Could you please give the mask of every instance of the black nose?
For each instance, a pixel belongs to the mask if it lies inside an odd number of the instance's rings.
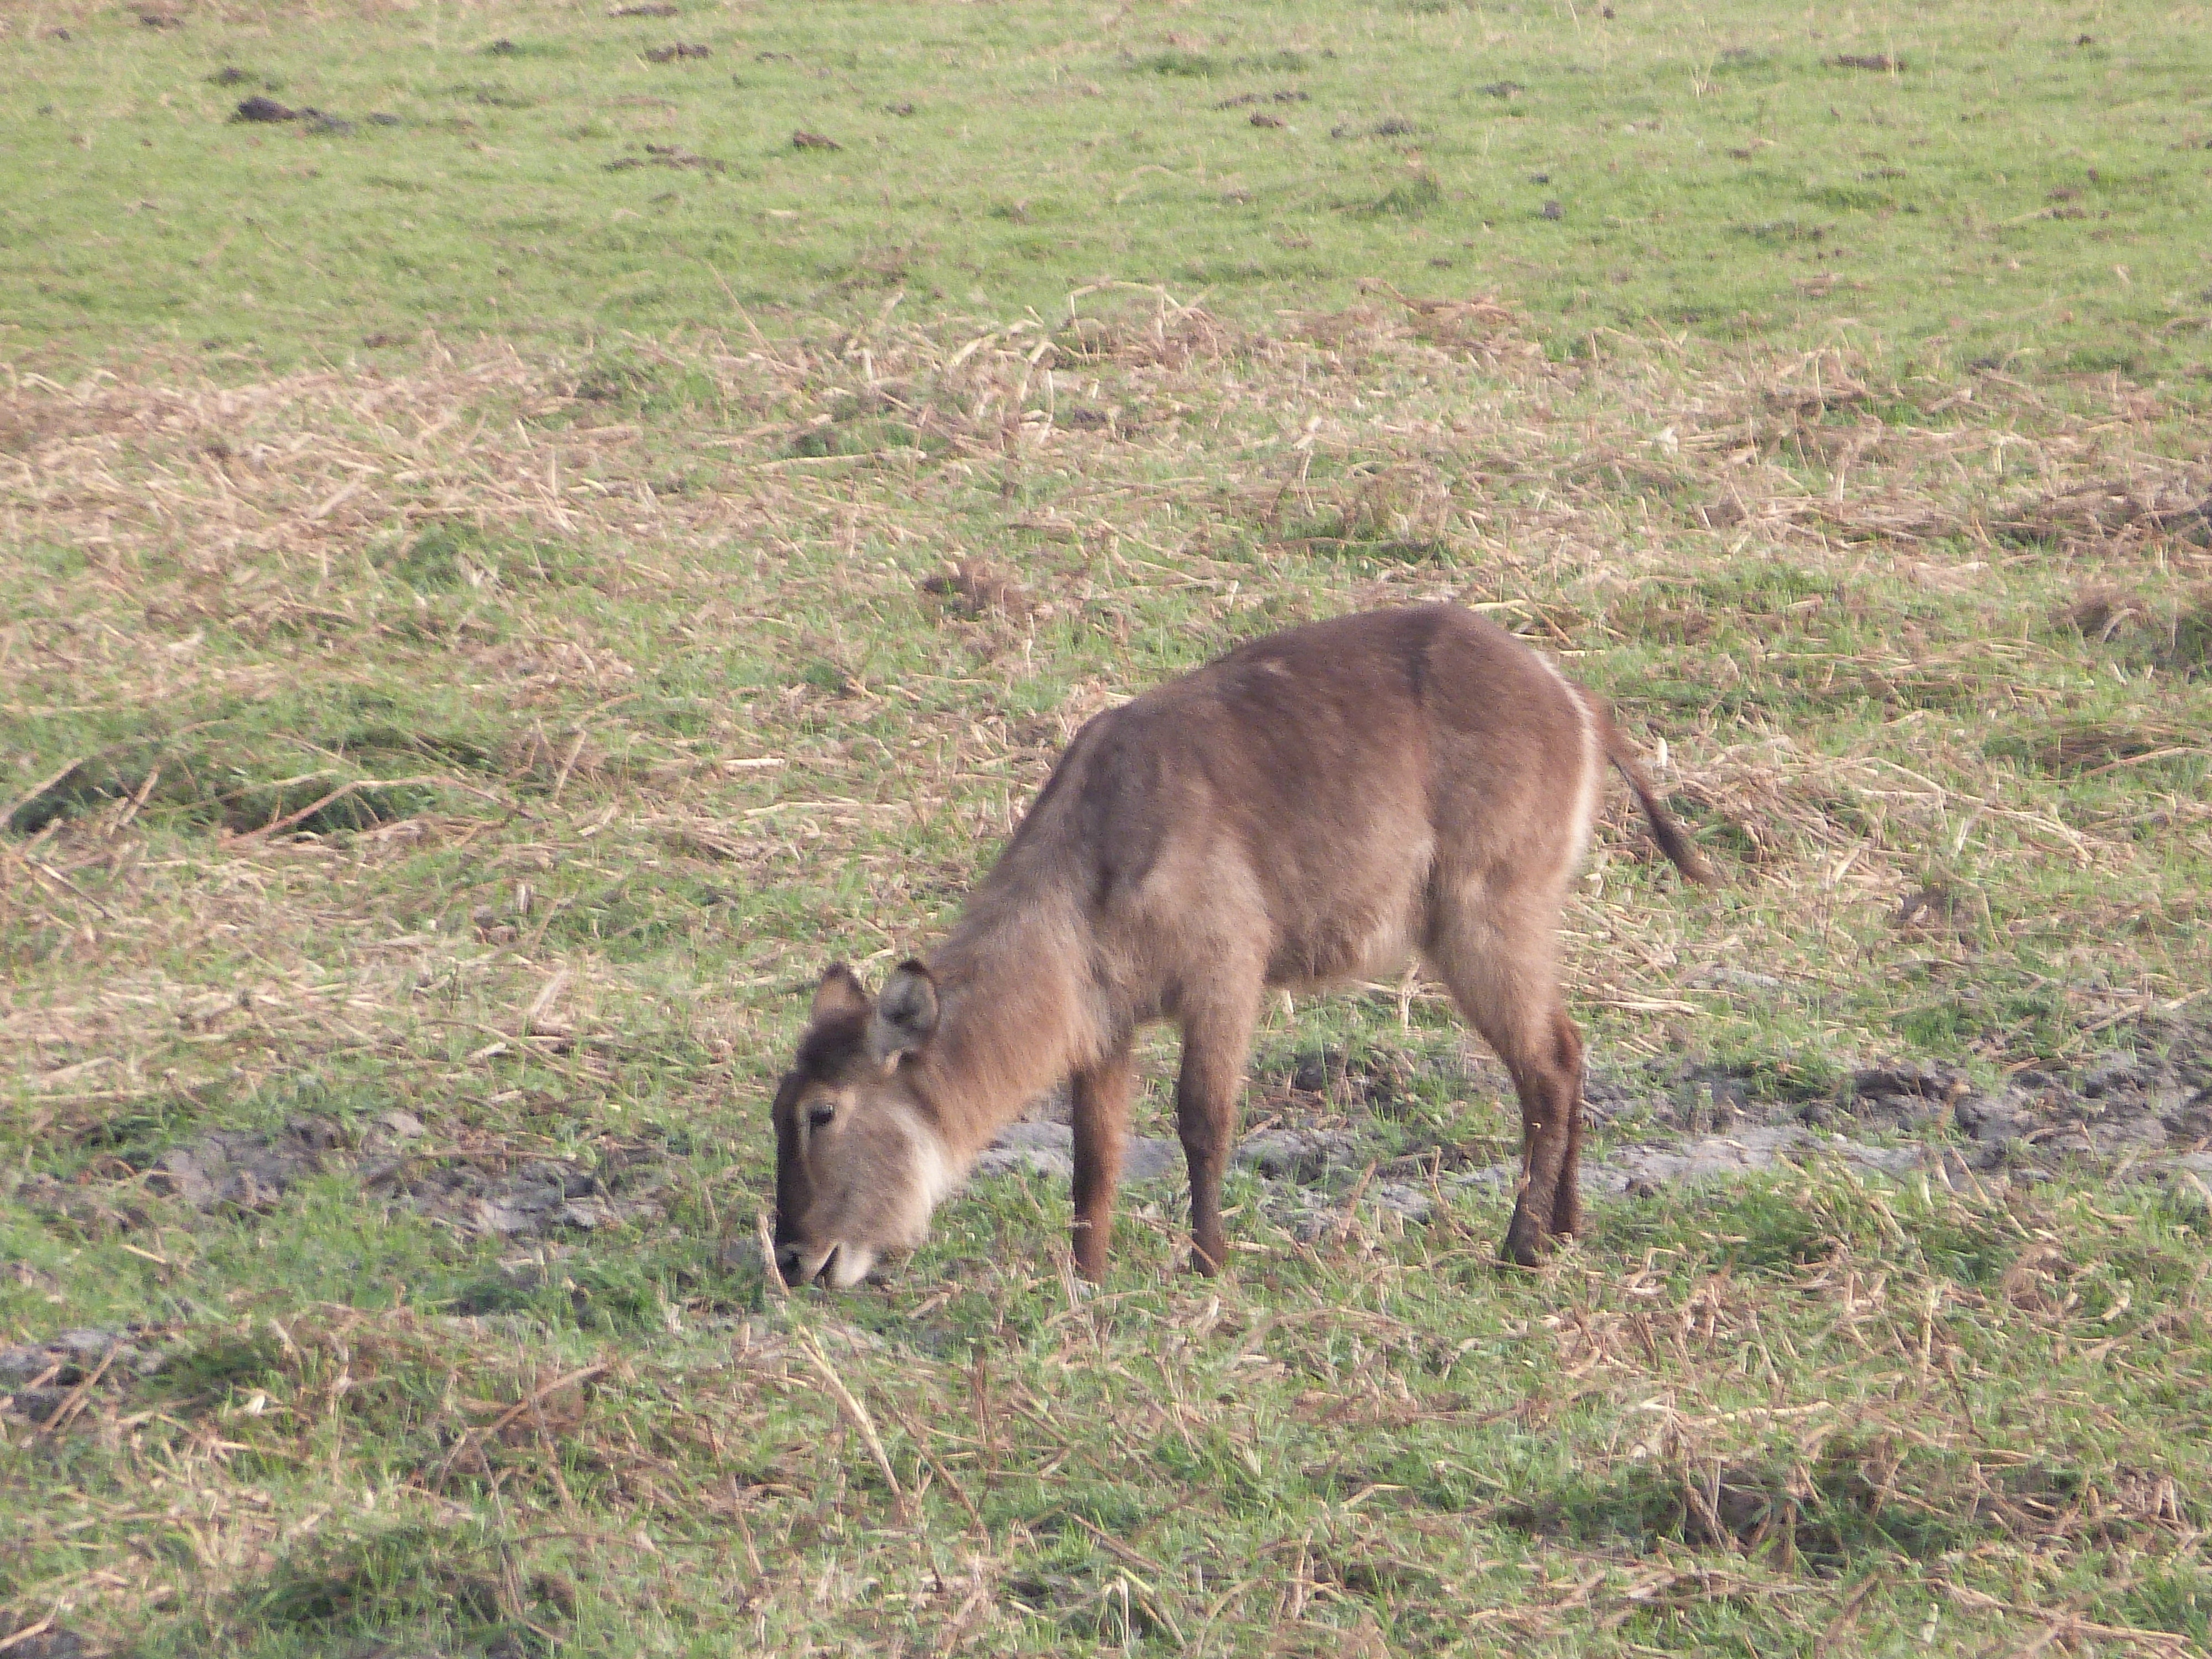
[[[796,1246],[785,1246],[777,1250],[777,1269],[787,1285],[797,1285],[803,1282],[826,1285],[830,1282],[830,1273],[839,1253],[835,1247],[824,1259],[810,1280],[801,1281],[800,1272],[802,1265],[801,1253]]]

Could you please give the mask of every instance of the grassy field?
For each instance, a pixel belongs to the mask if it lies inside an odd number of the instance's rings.
[[[228,6],[163,0],[119,9],[37,0],[0,21],[15,94],[0,108],[0,350],[19,362],[84,365],[161,340],[226,379],[312,362],[404,361],[426,336],[570,347],[632,331],[871,316],[897,295],[915,313],[1061,315],[1071,290],[1107,278],[1160,282],[1234,321],[1347,301],[1364,280],[1420,295],[1510,288],[1556,356],[1613,330],[1798,344],[1851,335],[1937,361],[2203,380],[2212,313],[2212,9],[2201,3],[1785,7],[1749,0],[1466,3],[957,7],[889,12],[878,4],[700,5],[671,16],[622,15],[620,5]],[[329,118],[266,125],[226,119],[250,95]]]
[[[781,1652],[2201,1653],[2212,1650],[2212,420],[2205,403],[2212,20],[2202,7],[1664,7],[707,8],[617,18],[601,7],[16,7],[0,23],[0,1652],[379,1656]],[[1601,1158],[1790,1130],[1790,1158],[1714,1185],[1632,1180],[1544,1272],[1496,1268],[1516,1118],[1498,1068],[1418,981],[1276,1011],[1262,1033],[1246,1120],[1350,1149],[1320,1169],[1235,1176],[1234,1271],[1214,1283],[1178,1274],[1178,1186],[1137,1187],[1111,1282],[1085,1297],[1063,1267],[1064,1184],[980,1180],[892,1283],[785,1298],[759,1270],[769,1090],[826,960],[884,966],[931,939],[1085,716],[1273,625],[1436,597],[1485,607],[1613,699],[1727,884],[1686,893],[1616,799],[1570,914],[1571,995],[1591,1040]],[[1172,1046],[1152,1042],[1139,1129],[1165,1134]],[[344,122],[228,122],[248,95]]]

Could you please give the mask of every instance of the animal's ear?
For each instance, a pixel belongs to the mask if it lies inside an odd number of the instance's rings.
[[[840,962],[826,969],[816,990],[810,1012],[810,1024],[818,1024],[831,1018],[866,1013],[869,1005],[865,988],[849,967]]]
[[[911,959],[901,964],[886,984],[869,1024],[868,1046],[871,1057],[889,1071],[902,1056],[920,1050],[936,1030],[939,1018],[939,1002],[933,981],[923,963]]]

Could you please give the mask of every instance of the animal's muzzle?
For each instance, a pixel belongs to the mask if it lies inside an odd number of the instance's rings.
[[[797,1244],[780,1244],[776,1250],[776,1263],[779,1273],[787,1285],[795,1286],[803,1283],[826,1285],[832,1283],[830,1274],[839,1253],[839,1249],[834,1246],[809,1276],[804,1273],[804,1255]]]

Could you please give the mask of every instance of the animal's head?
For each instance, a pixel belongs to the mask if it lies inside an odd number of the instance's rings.
[[[898,969],[874,1000],[848,967],[835,964],[821,978],[794,1066],[782,1079],[772,1108],[777,1148],[776,1263],[787,1281],[847,1288],[860,1282],[884,1255],[913,1251],[926,1237],[929,1214],[958,1177],[927,1103],[914,1085],[914,1071],[936,1030],[939,1010],[935,986],[923,964],[910,960]]]

